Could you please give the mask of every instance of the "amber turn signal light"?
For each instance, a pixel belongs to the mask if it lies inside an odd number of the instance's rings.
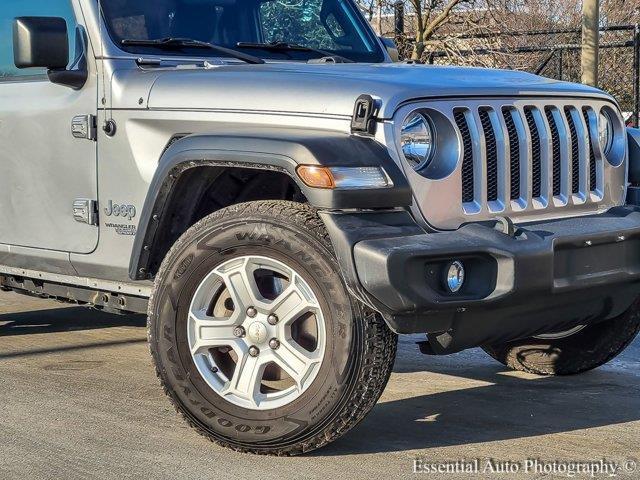
[[[297,168],[297,174],[306,185],[314,188],[331,189],[335,188],[335,181],[332,173],[328,167],[308,166],[304,165]]]
[[[333,189],[348,190],[389,188],[393,187],[393,183],[382,167],[363,166],[361,167],[350,167],[338,166],[328,167],[308,165],[302,165],[297,168],[297,174],[307,186],[322,189]]]

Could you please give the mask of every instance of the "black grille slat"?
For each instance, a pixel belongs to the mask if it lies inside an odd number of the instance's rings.
[[[503,111],[503,116],[507,130],[510,149],[510,197],[513,201],[519,199],[521,195],[520,190],[520,143],[517,130],[513,116],[515,113],[512,109],[506,108]]]
[[[584,108],[583,114],[585,121],[585,126],[587,130],[588,137],[589,163],[589,190],[594,192],[597,188],[597,179],[595,159],[594,149],[593,149],[591,133],[588,111]]]
[[[572,109],[569,107],[565,107],[565,113],[570,132],[570,136],[572,156],[572,193],[577,194],[580,190],[580,164],[579,143],[575,124],[572,113]]]
[[[474,202],[474,175],[473,154],[472,141],[469,127],[467,120],[463,111],[457,110],[454,114],[454,118],[462,136],[463,150],[462,177],[462,201],[465,203]]]
[[[545,111],[547,119],[550,129],[552,138],[553,160],[553,195],[557,196],[561,195],[561,159],[559,131],[551,108],[547,108]]]
[[[541,141],[537,126],[533,114],[533,109],[530,107],[525,109],[525,116],[530,132],[531,140],[532,156],[531,160],[532,166],[532,196],[535,198],[541,196],[541,185],[542,181],[541,174]]]
[[[496,135],[489,115],[489,111],[485,109],[479,110],[479,114],[484,134],[486,151],[487,181],[487,201],[496,201],[498,198],[498,170],[497,147]]]
[[[487,102],[471,108],[460,105],[453,105],[453,119],[461,136],[461,172],[462,203],[467,214],[484,213],[537,210],[574,204],[571,197],[560,203],[558,197],[578,195],[589,203],[600,201],[589,192],[601,194],[602,183],[601,175],[607,171],[593,146],[598,139],[592,138],[593,124],[596,107],[591,105],[563,103],[556,105],[548,100],[546,104],[541,101],[532,100],[523,104]]]

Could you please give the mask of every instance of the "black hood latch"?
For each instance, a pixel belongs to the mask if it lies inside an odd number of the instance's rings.
[[[376,132],[378,108],[375,100],[369,95],[361,95],[356,99],[351,125],[351,132],[355,134],[362,134],[372,136],[374,136]]]

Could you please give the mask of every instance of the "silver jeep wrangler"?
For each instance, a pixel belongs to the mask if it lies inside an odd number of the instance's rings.
[[[388,381],[396,351],[397,334],[427,333],[419,348],[424,354],[443,355],[478,346],[509,368],[543,374],[576,374],[599,366],[617,356],[638,334],[640,281],[640,130],[626,130],[617,103],[601,90],[516,72],[394,63],[393,43],[377,37],[351,0],[4,0],[0,6],[0,278],[2,289],[82,304],[116,313],[147,313],[150,350],[164,391],[189,424],[216,443],[241,451],[286,455],[318,449],[348,432],[372,409]]]

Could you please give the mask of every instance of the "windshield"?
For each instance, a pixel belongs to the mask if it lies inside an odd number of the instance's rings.
[[[236,50],[265,59],[306,61],[323,57],[326,53],[357,62],[384,62],[384,56],[371,29],[350,0],[102,0],[102,9],[110,36],[121,49],[136,54],[164,54],[194,56],[229,56],[221,52],[186,46],[172,48],[170,52],[160,46],[130,42],[132,40],[189,39],[206,42]],[[280,48],[272,48],[274,43]]]

